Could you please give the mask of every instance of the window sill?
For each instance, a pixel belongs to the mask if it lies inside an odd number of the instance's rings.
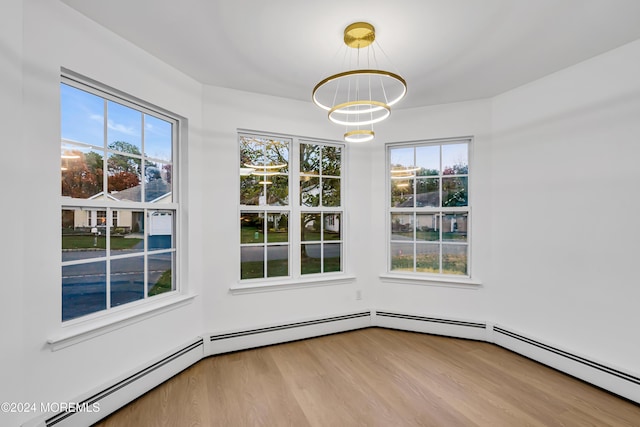
[[[444,277],[402,274],[384,273],[378,277],[384,282],[409,284],[418,285],[443,286],[450,287],[456,287],[468,289],[480,289],[482,286],[482,282],[478,280],[465,277],[460,277],[460,278],[448,276]]]
[[[176,297],[170,297],[164,298],[156,302],[144,305],[134,310],[125,310],[116,314],[106,316],[103,318],[80,323],[66,327],[62,327],[63,331],[58,335],[53,338],[48,339],[47,342],[53,352],[79,343],[107,333],[161,314],[187,304],[196,296],[194,295],[180,295]]]
[[[265,292],[321,286],[337,285],[354,282],[356,280],[355,276],[342,274],[328,277],[301,278],[272,281],[264,281],[248,283],[243,283],[230,287],[231,294],[239,294]]]

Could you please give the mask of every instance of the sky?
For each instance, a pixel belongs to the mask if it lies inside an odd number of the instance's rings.
[[[105,117],[107,132],[107,145],[115,141],[125,141],[135,146],[141,151],[144,143],[144,153],[153,159],[170,163],[172,159],[172,123],[111,101],[107,101],[105,106],[104,99],[100,97],[65,84],[61,82],[61,121],[62,139],[75,141],[101,148],[104,146]]]
[[[442,169],[450,167],[456,164],[468,164],[468,144],[466,143],[456,143],[440,145],[428,145],[415,148],[414,153],[414,147],[399,147],[391,148],[390,153],[390,165],[401,165],[407,167],[420,167],[430,169],[440,170],[440,155],[442,155]],[[439,151],[442,146],[442,152]]]

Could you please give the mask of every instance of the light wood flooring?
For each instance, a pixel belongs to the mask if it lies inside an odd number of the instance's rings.
[[[102,427],[263,426],[331,426],[489,426],[493,427],[544,426],[640,426],[640,406],[492,344],[473,341],[378,328],[371,328],[206,358],[95,425]]]

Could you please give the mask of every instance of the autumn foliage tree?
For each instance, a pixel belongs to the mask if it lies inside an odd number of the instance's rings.
[[[65,158],[62,159],[61,176],[62,195],[75,198],[88,198],[102,191],[103,176],[102,161],[102,156],[94,152],[85,154],[78,150],[73,150],[65,154]]]

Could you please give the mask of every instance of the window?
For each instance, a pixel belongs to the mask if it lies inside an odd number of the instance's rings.
[[[300,254],[301,258],[301,274],[309,274],[342,271],[342,238],[341,225],[342,221],[341,200],[341,192],[342,184],[341,179],[342,151],[340,147],[315,144],[311,143],[302,143],[300,147],[300,170],[301,240]]]
[[[469,195],[469,139],[462,139],[409,144],[388,144],[389,197],[389,271],[394,272],[425,273],[429,274],[469,276],[469,243],[468,234],[470,214]]]
[[[342,220],[343,216],[342,199],[342,179],[343,145],[304,140],[293,137],[277,137],[265,135],[239,134],[240,154],[240,280],[297,277],[343,271]]]
[[[94,314],[108,312],[120,306],[145,300],[154,296],[176,290],[176,223],[178,212],[175,161],[178,120],[154,109],[70,77],[63,76],[61,84],[61,160],[62,320],[66,321]]]

